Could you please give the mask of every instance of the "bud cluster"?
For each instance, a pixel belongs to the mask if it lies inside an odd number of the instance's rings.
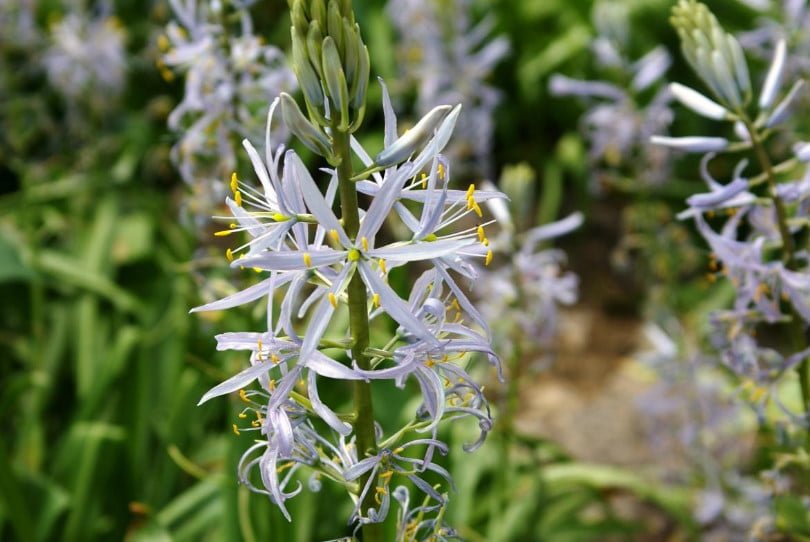
[[[725,32],[715,17],[705,5],[694,0],[680,0],[673,10],[671,21],[679,35],[684,56],[692,67],[722,103],[733,110],[737,110],[748,104],[752,95],[750,77],[741,46],[735,37]]]
[[[309,149],[335,163],[336,157],[332,156],[330,142],[324,129],[333,127],[341,132],[354,133],[360,126],[364,117],[370,67],[370,62],[368,50],[362,39],[359,27],[355,21],[350,0],[295,0],[290,2],[292,13],[292,65],[302,89],[308,115],[308,119],[289,95],[282,95],[281,107],[284,120],[293,132]]]

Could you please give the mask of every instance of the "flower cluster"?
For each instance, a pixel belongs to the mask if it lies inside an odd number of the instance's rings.
[[[509,52],[510,46],[506,37],[491,38],[494,22],[489,16],[476,24],[472,22],[470,0],[390,0],[388,10],[399,34],[398,53],[404,86],[417,88],[417,110],[421,115],[438,105],[448,103],[461,103],[465,109],[465,116],[459,120],[454,139],[448,153],[456,165],[462,167],[465,174],[488,177],[492,175],[491,157],[494,126],[493,113],[501,99],[500,93],[485,82],[497,65]]]
[[[200,402],[238,390],[246,406],[240,417],[251,420],[247,427],[234,426],[234,432],[253,431],[257,439],[240,462],[240,479],[255,490],[267,493],[289,519],[284,502],[302,490],[295,473],[304,468],[312,474],[310,487],[317,487],[323,477],[346,486],[356,505],[350,521],[361,526],[385,520],[396,481],[413,483],[432,503],[430,509],[441,510],[447,497],[433,485],[450,483],[450,475],[432,460],[436,453],[446,454],[447,446],[436,438],[439,422],[470,417],[478,422],[481,438],[467,446],[470,451],[480,445],[493,423],[482,390],[465,369],[476,354],[486,357],[496,368],[500,364],[490,345],[486,323],[464,293],[458,280],[476,278],[475,260],[491,260],[479,203],[503,196],[497,191],[449,190],[450,164],[441,153],[448,143],[462,107],[438,106],[400,137],[387,89],[383,84],[384,148],[373,159],[352,135],[362,123],[368,74],[367,55],[348,2],[293,2],[293,61],[306,101],[306,116],[293,98],[283,93],[270,107],[263,155],[247,139],[242,141],[259,183],[258,187],[232,176],[229,227],[216,234],[222,236],[247,235],[248,241],[226,252],[233,268],[252,268],[268,276],[251,287],[194,311],[226,309],[262,299],[267,303],[266,330],[218,335],[218,350],[248,350],[251,366],[209,391]],[[369,387],[378,380],[389,380],[401,388],[411,379],[421,389],[422,402],[407,425],[389,433],[374,420]],[[333,166],[323,170],[325,192],[321,189],[296,152],[273,144],[270,127],[277,107],[293,135]],[[318,385],[339,380],[355,385],[355,414],[341,414],[322,400]],[[387,282],[392,270],[415,262],[422,271],[404,298]],[[392,242],[381,232],[388,216],[394,214],[410,230],[406,240]],[[382,345],[369,342],[369,326],[396,327],[395,335]],[[353,159],[365,165],[361,172],[352,172]],[[336,196],[340,199],[341,218],[333,212]],[[364,209],[358,206],[358,193],[370,202]],[[338,315],[348,313],[349,331]],[[445,529],[437,519],[431,534]],[[263,490],[252,482],[257,471]]]
[[[117,19],[107,14],[91,17],[85,13],[76,10],[69,13],[61,20],[53,24],[50,30],[50,45],[43,55],[43,62],[50,84],[70,102],[77,102],[89,96],[102,108],[106,103],[119,95],[123,89],[126,69],[125,33]]]
[[[594,5],[593,20],[598,33],[590,47],[600,69],[621,74],[622,79],[629,82],[627,86],[606,81],[577,80],[556,73],[550,80],[550,92],[557,96],[579,96],[594,100],[594,104],[586,111],[581,120],[583,133],[589,145],[588,155],[596,188],[621,182],[622,174],[648,185],[659,185],[668,178],[670,162],[666,153],[649,144],[650,136],[666,131],[674,118],[670,107],[671,97],[665,86],[659,85],[671,63],[671,57],[664,47],[658,46],[635,61],[628,59],[625,52],[629,49],[628,6],[619,2],[599,2]],[[645,97],[654,89],[652,98]]]
[[[719,137],[655,137],[654,143],[691,152],[707,153],[702,160],[701,174],[709,191],[687,198],[688,208],[679,217],[693,217],[698,230],[711,248],[711,277],[721,273],[734,285],[736,296],[732,309],[713,312],[711,319],[715,332],[713,339],[727,365],[742,378],[750,400],[764,409],[770,397],[793,419],[801,424],[808,424],[806,409],[810,405],[805,391],[805,412],[797,413],[779,401],[779,395],[770,392],[798,367],[800,380],[806,380],[808,350],[804,332],[810,322],[810,269],[807,251],[797,243],[797,238],[806,227],[810,197],[810,172],[806,165],[808,144],[798,141],[793,148],[793,157],[774,165],[764,143],[791,115],[791,109],[803,86],[803,80],[796,81],[787,92],[783,91],[787,51],[784,40],[777,44],[770,67],[758,92],[755,117],[749,114],[754,93],[742,48],[734,37],[726,33],[705,6],[692,0],[681,0],[673,11],[673,22],[681,36],[684,55],[711,92],[713,99],[680,84],[672,84],[672,92],[681,103],[704,117],[733,124],[736,140]],[[750,150],[755,154],[761,173],[747,175],[748,160],[740,159],[729,184],[720,184],[710,173],[709,163],[721,151],[740,152]],[[756,337],[764,328],[790,337],[779,349],[763,345]],[[721,210],[728,217],[718,230],[709,221]]]
[[[810,11],[806,4],[806,0],[783,0],[779,2],[754,2],[748,1],[749,5],[764,14],[758,21],[758,27],[748,32],[742,33],[739,38],[741,45],[754,54],[762,58],[772,58],[774,48],[782,38],[787,40],[793,53],[787,60],[785,66],[786,75],[790,78],[796,78],[810,74]]]
[[[227,184],[222,181],[236,168],[239,140],[246,138],[257,143],[263,136],[267,101],[280,92],[294,90],[296,83],[280,49],[263,43],[262,38],[254,33],[248,2],[237,0],[231,2],[186,0],[171,0],[170,4],[176,20],[170,23],[157,42],[163,53],[157,64],[165,80],[172,81],[177,74],[184,77],[185,90],[183,99],[170,114],[167,125],[181,136],[172,150],[172,159],[192,193],[186,205],[191,215],[198,221],[206,221],[226,194]],[[228,23],[237,20],[237,25]]]
[[[522,164],[504,169],[500,184],[509,198],[509,203],[499,198],[487,202],[501,229],[498,235],[492,238],[491,246],[494,253],[504,259],[504,263],[484,272],[476,293],[487,301],[482,312],[486,319],[500,324],[493,329],[498,350],[502,357],[509,358],[540,353],[528,352],[528,348],[548,348],[557,334],[559,319],[559,306],[570,306],[577,301],[579,281],[575,274],[564,270],[567,256],[562,250],[545,246],[551,241],[580,227],[583,221],[582,213],[574,213],[563,219],[549,224],[524,228],[531,210],[525,207],[525,202],[532,201],[531,186],[535,178],[527,165]]]

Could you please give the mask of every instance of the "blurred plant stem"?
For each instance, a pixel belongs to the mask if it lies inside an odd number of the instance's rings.
[[[752,146],[758,161],[766,177],[770,196],[773,201],[776,214],[777,224],[782,242],[783,252],[783,260],[787,269],[794,269],[796,264],[794,242],[787,221],[787,215],[784,204],[777,191],[777,180],[772,162],[763,144],[763,139],[754,124],[744,111],[736,112],[742,120],[750,137]],[[797,370],[801,391],[803,409],[806,418],[810,420],[810,369],[808,358],[804,358],[799,364]],[[807,339],[802,324],[802,319],[795,309],[791,308],[791,322],[789,329],[791,348],[799,352],[807,346]],[[805,447],[810,450],[810,429],[808,429],[805,439]]]
[[[353,240],[359,231],[358,199],[355,184],[351,180],[353,175],[349,132],[338,130],[338,121],[334,120],[332,124],[333,154],[341,159],[337,168],[342,219],[347,235]],[[354,273],[348,287],[348,299],[350,330],[353,343],[351,350],[352,356],[358,367],[364,370],[370,370],[370,360],[366,353],[369,341],[368,302],[366,288],[359,273]],[[370,383],[359,379],[354,384],[354,425],[358,460],[362,460],[368,455],[375,455],[376,445],[373,408]],[[362,526],[362,542],[383,542],[382,528],[380,524],[368,523]],[[369,491],[361,507],[361,514],[365,515],[369,508],[375,506],[374,498],[375,492]],[[362,489],[366,484],[371,474],[370,472],[360,478],[358,486]]]

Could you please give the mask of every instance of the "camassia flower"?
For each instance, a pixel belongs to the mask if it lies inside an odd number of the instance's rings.
[[[157,41],[162,53],[157,65],[166,81],[171,81],[178,75],[184,76],[185,90],[183,98],[167,119],[169,128],[181,135],[172,152],[172,158],[182,178],[193,190],[185,205],[197,221],[206,221],[225,196],[228,187],[220,180],[236,169],[238,142],[245,138],[256,143],[262,139],[267,99],[281,92],[296,89],[296,81],[292,71],[287,65],[282,51],[276,47],[262,43],[260,36],[255,35],[247,4],[242,2],[228,3],[228,9],[220,2],[189,0],[171,0],[170,4],[176,18]],[[235,27],[226,23],[232,16],[239,22]]]
[[[263,157],[247,139],[243,143],[260,185],[257,189],[233,174],[228,205],[230,226],[216,234],[223,237],[246,234],[247,241],[226,252],[233,268],[251,268],[267,277],[235,294],[192,310],[222,310],[265,298],[267,303],[267,328],[260,332],[227,333],[217,337],[218,349],[250,351],[250,366],[206,393],[201,402],[236,391],[248,405],[244,417],[256,416],[249,428],[262,436],[242,460],[240,475],[252,489],[258,486],[249,480],[252,469],[258,466],[264,490],[289,518],[283,503],[301,489],[286,490],[291,480],[289,472],[280,479],[281,465],[311,469],[316,475],[334,479],[350,487],[362,481],[351,494],[357,505],[351,520],[360,523],[383,521],[389,508],[389,485],[396,476],[409,480],[435,502],[445,501],[417,472],[427,472],[449,481],[449,474],[432,462],[433,451],[446,452],[446,446],[436,439],[438,423],[463,417],[477,420],[482,437],[466,447],[471,451],[481,443],[493,424],[482,389],[464,368],[475,353],[485,356],[499,370],[499,359],[492,350],[485,321],[462,291],[457,279],[476,278],[475,260],[488,264],[492,257],[479,202],[504,197],[498,191],[449,190],[449,163],[440,153],[449,140],[462,108],[440,106],[400,137],[387,89],[383,86],[385,125],[384,149],[373,158],[351,137],[351,150],[366,167],[353,181],[359,193],[367,195],[370,203],[361,212],[356,235],[351,235],[332,209],[338,187],[338,169],[323,168],[324,193],[295,151],[273,146],[270,128],[276,107],[290,96],[283,95],[270,106]],[[353,429],[346,418],[321,401],[317,386],[322,380],[367,381],[389,379],[401,387],[412,377],[419,385],[423,400],[411,423],[387,437],[377,429],[378,452],[368,457],[354,446]],[[354,339],[332,325],[337,314],[349,305],[349,285],[358,279],[366,291],[368,320],[383,327],[392,322],[399,327],[389,343],[367,347],[371,367],[361,367],[351,353]],[[426,267],[405,299],[387,282],[390,270],[416,261]],[[411,233],[407,239],[392,242],[381,232],[388,216],[397,215]],[[428,449],[421,460],[399,455],[413,445]],[[333,436],[321,437],[310,420],[326,422]],[[376,491],[379,507],[366,510],[362,507],[370,491]],[[407,438],[413,433],[430,433],[430,438]],[[323,452],[325,441],[330,441],[331,454]],[[257,380],[259,390],[245,391]]]
[[[715,136],[655,137],[653,143],[690,152],[707,153],[701,164],[701,174],[710,192],[692,195],[686,201],[688,208],[678,217],[694,219],[698,231],[711,249],[709,278],[714,281],[721,273],[731,282],[736,294],[732,308],[712,312],[713,340],[725,364],[735,372],[749,389],[748,398],[764,415],[766,403],[770,398],[805,429],[810,421],[810,400],[807,381],[801,383],[805,413],[795,414],[781,404],[779,393],[770,393],[795,367],[801,381],[808,378],[808,353],[806,332],[810,319],[810,257],[797,238],[806,225],[808,216],[809,176],[806,159],[806,142],[795,142],[792,156],[779,163],[772,159],[765,142],[775,131],[785,126],[804,84],[800,79],[783,93],[788,55],[786,40],[778,41],[773,52],[773,59],[757,92],[753,88],[743,50],[736,38],[726,32],[706,6],[694,0],[680,0],[673,10],[673,22],[681,38],[684,55],[710,91],[711,97],[674,82],[669,88],[679,102],[705,118],[733,124],[738,141]],[[747,176],[748,159],[739,160],[730,182],[724,185],[715,180],[709,172],[708,163],[720,152],[741,152],[751,150],[761,173]],[[789,335],[778,350],[761,345],[756,336],[758,328],[772,329],[775,333]],[[711,225],[717,214],[726,218],[719,230]],[[756,116],[751,116],[749,110],[756,108]]]

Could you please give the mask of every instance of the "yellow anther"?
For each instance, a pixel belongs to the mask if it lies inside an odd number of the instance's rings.
[[[480,224],[477,228],[477,235],[480,242],[483,242],[486,238],[484,227]]]
[[[433,358],[428,358],[424,363],[425,366],[429,368],[431,368],[435,366],[435,360],[431,359]]]
[[[336,229],[332,229],[330,230],[329,231],[329,235],[332,240],[336,243],[339,243],[339,237],[338,233]]]
[[[237,228],[238,228],[238,224],[234,223],[230,223],[229,226],[230,229],[233,230]]]
[[[364,251],[368,251],[369,249],[369,243],[367,237],[365,237],[365,236],[361,238],[361,245]]]
[[[175,77],[174,73],[172,71],[165,67],[161,67],[159,71],[160,71],[161,77],[168,83],[174,82],[173,81]]]
[[[257,339],[257,358],[260,360],[264,359],[263,358],[263,344],[261,339]]]
[[[235,191],[234,200],[237,206],[241,207],[242,205],[242,199],[241,192],[239,191]]]
[[[380,269],[384,274],[387,273],[387,266],[385,260],[381,258],[378,261]]]
[[[247,414],[244,412],[242,412],[238,414],[238,416],[240,419],[244,419],[247,418]]]
[[[396,455],[397,455],[401,454],[404,450],[404,448],[400,447],[398,447],[391,452]]]
[[[238,436],[240,435],[240,432],[238,427],[236,424],[232,424],[232,429],[234,434]]]
[[[468,200],[472,199],[475,191],[475,186],[474,184],[470,184],[466,193],[466,197]]]
[[[225,252],[226,258],[229,262],[232,262],[234,258],[233,255],[232,251],[229,247]]]
[[[436,234],[432,233],[430,234],[429,234],[424,237],[424,241],[429,242],[437,241],[438,237]]]
[[[372,302],[375,307],[379,307],[380,305],[380,297],[379,293],[374,293],[372,296]]]
[[[422,173],[420,181],[421,187],[423,189],[425,189],[427,185],[428,177],[425,173]]]
[[[333,308],[337,308],[337,299],[334,293],[330,292],[328,294],[329,301]]]
[[[472,204],[471,208],[480,219],[483,215],[483,214],[482,210],[478,204],[475,200],[471,200]]]
[[[248,398],[245,390],[244,389],[240,389],[239,392],[239,396],[242,401],[248,403],[250,403],[250,399]]]
[[[267,387],[268,391],[273,392],[276,388],[276,381],[273,379],[269,379]]]
[[[171,47],[170,41],[166,35],[162,34],[157,38],[157,44],[159,49],[163,52],[167,52]]]
[[[446,172],[446,170],[443,164],[439,163],[437,169],[438,175],[440,179],[444,180]]]
[[[312,260],[311,255],[307,252],[306,251],[303,255],[303,259],[304,263],[307,267],[311,267],[312,265]]]
[[[390,470],[386,470],[386,471],[380,474],[379,473],[379,478],[384,480],[388,483],[392,477],[394,473],[394,471]]]
[[[236,172],[233,172],[231,177],[230,184],[231,191],[235,194],[237,192],[238,188],[238,180]]]
[[[272,355],[271,353],[270,360],[275,364],[276,364],[280,363],[281,359],[274,353]]]
[[[485,258],[485,266],[488,266],[492,261],[494,254],[493,256],[493,252],[491,249],[487,251]]]
[[[222,231],[218,231],[214,232],[214,235],[218,237],[223,237],[231,234],[234,232],[231,230],[220,230]]]
[[[289,217],[280,213],[274,213],[272,217],[273,220],[277,222],[283,222],[289,220]]]
[[[253,421],[252,420],[251,425],[254,427],[259,427],[261,426],[261,422],[257,420]]]
[[[482,240],[482,244],[487,247],[488,247],[490,243],[488,239],[489,238],[486,238]]]
[[[258,267],[252,267],[253,271],[257,273],[260,273],[264,270]]]

